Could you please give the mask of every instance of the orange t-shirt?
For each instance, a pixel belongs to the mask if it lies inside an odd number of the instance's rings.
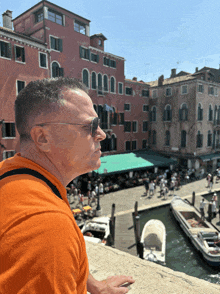
[[[83,236],[72,215],[67,198],[65,188],[58,179],[36,163],[23,157],[18,153],[13,157],[0,162],[0,175],[10,170],[21,168],[29,168],[37,171],[43,175],[55,185],[62,196],[62,200],[55,195],[47,184],[43,181],[30,175],[13,175],[0,180],[0,293],[9,294],[39,294],[43,293],[50,294],[82,294],[87,293],[87,289],[86,285],[89,273],[88,260]]]

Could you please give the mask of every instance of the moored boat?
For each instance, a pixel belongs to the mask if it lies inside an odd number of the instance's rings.
[[[220,266],[220,243],[216,244],[215,245],[215,241],[219,240],[219,231],[210,223],[202,219],[199,212],[188,202],[184,200],[177,196],[175,196],[171,202],[171,209],[174,216],[179,223],[181,227],[186,234],[190,239],[192,243],[198,251],[200,251],[203,257],[209,265],[214,266]]]
[[[155,219],[150,219],[145,225],[142,232],[140,241],[143,245],[143,258],[147,260],[165,264],[166,237],[166,229],[163,223],[159,220]]]

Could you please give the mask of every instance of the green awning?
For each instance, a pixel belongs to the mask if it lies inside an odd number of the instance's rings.
[[[94,171],[101,175],[104,174],[110,174],[124,172],[132,170],[137,170],[151,168],[155,166],[159,167],[164,166],[168,166],[171,164],[175,164],[176,162],[175,160],[161,156],[151,151],[144,151],[140,152],[134,152],[122,154],[108,155],[100,158],[101,161],[101,165],[99,169]]]
[[[199,157],[203,162],[208,161],[215,159],[220,159],[220,153],[210,153],[212,154],[208,154],[200,156]]]

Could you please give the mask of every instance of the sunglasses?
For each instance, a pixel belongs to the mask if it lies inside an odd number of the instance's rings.
[[[100,127],[100,119],[97,117],[96,117],[90,122],[92,123],[86,124],[80,124],[72,123],[56,122],[49,122],[37,124],[34,126],[41,126],[53,124],[57,124],[70,125],[77,125],[86,126],[90,126],[90,132],[93,138],[96,134],[96,130],[97,132],[98,127]]]

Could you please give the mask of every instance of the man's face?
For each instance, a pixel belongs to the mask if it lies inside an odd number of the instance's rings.
[[[84,91],[77,89],[67,89],[62,92],[65,99],[65,104],[62,108],[62,110],[57,113],[50,114],[43,118],[41,116],[41,122],[60,122],[76,124],[84,124],[87,126],[81,125],[71,125],[53,124],[49,125],[50,137],[50,151],[47,155],[54,164],[57,162],[62,165],[62,169],[67,172],[73,171],[75,173],[82,174],[99,168],[101,164],[100,158],[101,154],[101,150],[100,141],[104,140],[106,136],[104,132],[98,127],[96,134],[93,138],[90,129],[90,123],[94,117],[98,117],[93,107],[93,104],[90,98]]]

